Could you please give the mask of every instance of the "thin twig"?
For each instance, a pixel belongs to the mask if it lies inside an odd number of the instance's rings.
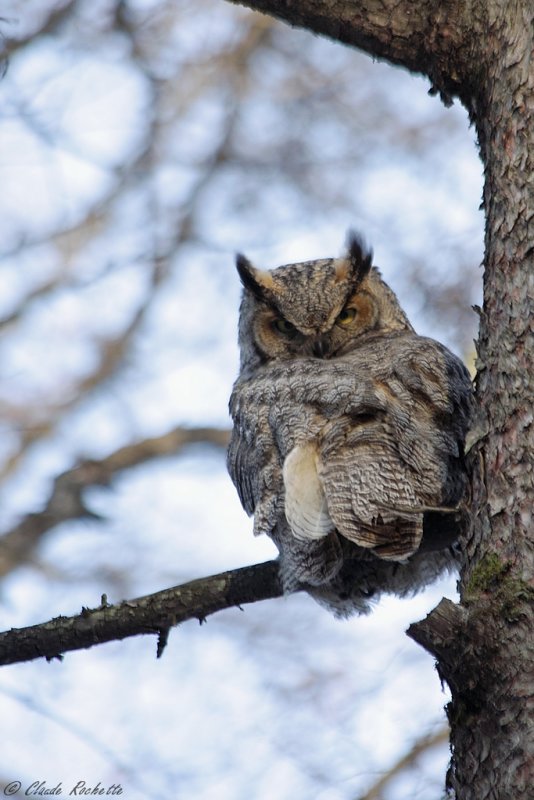
[[[364,795],[359,796],[358,800],[380,800],[383,796],[383,791],[390,782],[403,771],[412,766],[419,756],[436,746],[443,744],[449,740],[449,727],[445,726],[433,734],[428,734],[418,739],[412,746],[408,752],[404,755],[384,774],[380,778]]]

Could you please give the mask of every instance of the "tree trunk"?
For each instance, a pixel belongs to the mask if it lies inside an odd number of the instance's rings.
[[[410,634],[436,656],[440,674],[450,686],[453,698],[447,710],[451,726],[452,759],[448,782],[458,800],[520,800],[531,796],[534,779],[534,706],[532,689],[534,656],[534,561],[532,507],[534,492],[534,365],[534,135],[531,115],[534,111],[533,0],[461,3],[456,0],[422,0],[417,4],[403,0],[314,0],[247,0],[247,5],[426,75],[447,104],[456,95],[464,103],[476,128],[485,173],[484,206],[486,217],[484,298],[478,347],[477,380],[478,418],[471,437],[472,485],[472,525],[465,542],[465,561],[460,580],[461,604],[442,601],[426,620],[410,627]]]

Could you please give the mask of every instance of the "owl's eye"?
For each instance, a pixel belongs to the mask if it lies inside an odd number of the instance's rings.
[[[285,319],[280,317],[273,320],[273,326],[277,331],[281,333],[285,336],[289,338],[293,338],[297,334],[297,330],[294,325],[293,325]]]
[[[357,312],[355,308],[351,307],[346,307],[341,311],[336,320],[336,324],[344,325],[348,325],[355,319]]]

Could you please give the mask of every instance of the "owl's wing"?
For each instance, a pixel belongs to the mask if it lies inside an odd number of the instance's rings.
[[[271,430],[263,413],[245,413],[254,402],[253,398],[247,396],[247,388],[242,384],[236,384],[230,400],[230,411],[233,417],[234,425],[227,455],[227,467],[231,478],[237,490],[242,506],[249,516],[254,515],[254,535],[264,533],[271,534],[279,517],[283,498],[283,489],[280,462]]]
[[[402,457],[418,474],[423,491],[438,496],[434,505],[450,507],[455,506],[465,493],[467,479],[464,460],[464,443],[473,416],[474,402],[471,379],[465,365],[444,346],[433,340],[422,337],[414,337],[415,341],[410,353],[397,359],[391,383],[393,390],[404,397],[409,411],[408,417],[403,421],[397,412],[392,417],[399,443],[399,451]]]
[[[345,419],[346,430],[341,438],[329,433],[322,443],[319,470],[328,504],[328,510],[336,528],[345,538],[387,560],[404,560],[418,549],[423,534],[423,514],[417,511],[421,504],[416,492],[409,469],[399,456],[393,440],[380,414],[372,421],[367,413],[364,424],[356,424],[354,419]]]
[[[237,490],[240,501],[244,509],[249,516],[253,514],[256,504],[256,499],[252,477],[252,473],[248,465],[252,454],[250,449],[234,429],[234,432],[231,438],[227,453],[227,467],[231,478]]]
[[[348,404],[344,415],[324,428],[319,463],[319,472],[327,499],[329,512],[339,532],[346,538],[386,559],[403,560],[413,554],[421,544],[425,511],[430,508],[455,506],[465,491],[466,479],[463,458],[463,444],[470,418],[472,403],[471,383],[465,367],[453,354],[436,342],[412,334],[390,344],[391,349],[387,363],[369,357],[370,370],[376,401],[374,414],[370,403],[361,414],[357,405]]]

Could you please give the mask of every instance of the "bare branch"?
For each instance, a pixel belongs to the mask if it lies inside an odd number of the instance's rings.
[[[151,269],[151,287],[146,300],[134,315],[124,331],[115,338],[101,342],[98,363],[94,370],[75,384],[60,402],[47,404],[40,401],[38,409],[3,407],[4,416],[17,420],[17,427],[22,431],[18,447],[0,468],[0,481],[12,474],[20,465],[31,447],[53,433],[59,421],[86,399],[89,393],[117,375],[135,335],[141,326],[155,296],[155,291],[167,275],[174,255],[185,242],[195,238],[195,219],[205,194],[218,172],[218,167],[227,161],[229,145],[238,117],[239,103],[231,103],[220,133],[220,138],[197,181],[192,185],[189,195],[183,203],[181,219],[173,224],[172,234],[164,236],[160,242],[155,234],[150,253],[145,254]],[[168,87],[152,76],[149,68],[140,57],[140,63],[151,86],[154,112],[141,149],[120,177],[105,200],[100,202],[97,212],[91,212],[81,224],[57,236],[56,245],[64,235],[70,243],[72,237],[79,239],[79,247],[83,246],[85,237],[95,224],[98,231],[102,224],[102,219],[126,190],[140,182],[140,177],[151,173],[157,160],[156,154],[164,136],[167,116],[162,110],[168,101]],[[228,85],[234,86],[236,93],[243,80],[243,63],[254,54],[257,44],[267,37],[273,24],[270,19],[254,18],[232,59],[223,53],[220,66],[228,72]],[[5,322],[13,322],[24,313],[25,308],[31,300],[53,289],[54,285],[50,284],[32,291],[24,302]],[[121,17],[121,27],[131,38],[135,50],[140,47],[136,42],[140,32]],[[153,218],[161,217],[161,210],[155,197],[151,199]]]
[[[15,568],[30,560],[43,535],[57,525],[68,520],[95,516],[86,506],[83,500],[83,490],[90,486],[107,486],[115,474],[154,458],[176,455],[182,449],[190,444],[205,443],[225,449],[229,440],[229,431],[215,428],[188,428],[176,427],[162,436],[146,439],[120,448],[102,460],[84,460],[56,477],[51,495],[42,511],[28,514],[11,530],[0,538],[0,577],[4,576]]]
[[[355,4],[352,0],[302,0],[298,3],[289,3],[285,0],[229,0],[235,3],[263,12],[296,26],[308,29],[364,51],[375,57],[382,58],[413,71],[428,75],[444,100],[449,103],[452,95],[459,94],[462,89],[462,79],[450,66],[460,61],[456,56],[459,49],[467,47],[465,28],[460,25],[461,4],[450,2],[445,5],[439,0],[431,0],[424,4],[415,4],[409,0],[363,0]]]
[[[100,476],[97,483],[101,484],[108,483],[112,476],[119,471],[132,467],[154,458],[177,455],[183,448],[193,444],[208,444],[225,449],[228,445],[231,431],[224,429],[207,427],[195,428],[187,428],[178,426],[163,435],[142,440],[119,449],[106,458],[98,462],[91,462],[91,466],[98,465]]]
[[[44,657],[48,660],[59,658],[67,651],[85,649],[106,642],[143,634],[154,634],[159,636],[158,658],[162,653],[170,627],[190,619],[198,619],[201,623],[210,615],[222,609],[282,596],[282,590],[278,575],[278,562],[274,560],[264,563],[233,570],[200,579],[153,594],[108,606],[105,595],[97,609],[82,609],[81,614],[70,617],[59,617],[41,624],[21,629],[13,629],[0,634],[0,666]]]
[[[468,614],[464,607],[451,601],[447,598],[443,598],[437,606],[427,616],[424,620],[411,624],[407,631],[407,635],[436,657],[442,659],[455,641],[460,636],[465,625]]]
[[[0,317],[0,329],[4,329],[13,324],[19,321],[27,310],[29,305],[36,300],[38,300],[52,293],[64,284],[64,277],[61,275],[56,275],[55,277],[30,289],[16,307],[2,317]]]
[[[151,293],[147,299],[135,313],[125,329],[116,337],[103,340],[100,344],[99,358],[96,367],[82,378],[76,385],[72,387],[65,400],[47,407],[45,418],[40,422],[25,424],[18,449],[6,461],[0,470],[0,480],[4,479],[17,468],[27,453],[29,448],[50,434],[56,427],[58,423],[67,413],[86,400],[88,394],[111,378],[115,377],[120,367],[136,333],[142,324],[153,296]],[[42,407],[39,411],[39,416],[44,416]]]
[[[75,0],[68,0],[62,5],[55,5],[41,22],[39,26],[33,29],[20,38],[9,38],[6,36],[1,43],[0,55],[0,59],[6,60],[17,51],[25,47],[39,37],[56,33],[61,26],[71,14],[75,6]],[[3,21],[4,23],[13,21],[9,18]]]
[[[357,800],[380,800],[383,796],[383,791],[392,780],[406,769],[412,766],[417,759],[424,753],[431,749],[448,741],[449,737],[449,726],[444,726],[435,733],[426,735],[418,739],[406,754],[401,757],[365,794],[360,796]]]
[[[151,307],[155,294],[155,290],[163,279],[166,273],[158,260],[154,260],[151,266],[151,289],[143,303],[138,308],[125,328],[115,337],[101,340],[99,347],[99,357],[96,367],[72,387],[65,400],[51,405],[44,409],[40,407],[38,411],[38,420],[32,423],[27,421],[23,423],[23,431],[18,449],[6,461],[0,469],[0,480],[4,479],[18,467],[30,447],[40,441],[54,431],[58,423],[70,411],[86,400],[88,394],[116,376],[131,346],[135,336],[141,327]],[[28,413],[29,409],[14,409],[12,416]],[[37,294],[38,290],[32,294]]]

